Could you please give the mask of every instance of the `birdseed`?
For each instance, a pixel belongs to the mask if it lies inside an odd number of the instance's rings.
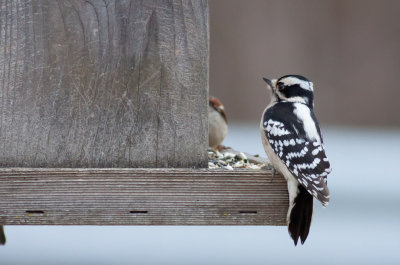
[[[236,168],[260,169],[266,165],[264,164],[253,163],[248,160],[246,155],[242,152],[235,154],[228,151],[224,152],[220,152],[212,149],[208,149],[208,168],[212,169],[215,168],[223,168],[228,170],[232,170]]]

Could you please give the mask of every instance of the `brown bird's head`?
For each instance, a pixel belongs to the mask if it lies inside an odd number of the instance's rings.
[[[209,106],[210,106],[216,110],[216,111],[220,113],[226,122],[227,122],[227,118],[224,107],[220,101],[220,100],[215,97],[211,96],[210,95],[209,102]]]

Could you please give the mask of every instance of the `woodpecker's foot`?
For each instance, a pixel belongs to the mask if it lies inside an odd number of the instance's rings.
[[[276,174],[276,170],[272,165],[272,177],[270,183],[272,183],[275,175]]]

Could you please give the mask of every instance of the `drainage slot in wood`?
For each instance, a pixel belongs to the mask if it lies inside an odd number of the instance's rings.
[[[241,211],[239,211],[239,214],[257,214],[257,211],[245,210]]]
[[[44,211],[40,210],[26,210],[26,213],[29,214],[44,214]]]
[[[134,210],[135,211],[130,211],[131,214],[147,214],[148,212],[148,211]]]

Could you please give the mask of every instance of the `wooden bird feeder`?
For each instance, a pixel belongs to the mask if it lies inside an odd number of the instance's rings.
[[[271,182],[270,170],[239,170],[207,169],[208,126],[209,22],[207,0],[189,1],[81,0],[60,1],[30,0],[0,1],[0,166],[0,224],[9,225],[259,225],[285,225],[288,203],[286,183],[280,175]]]

